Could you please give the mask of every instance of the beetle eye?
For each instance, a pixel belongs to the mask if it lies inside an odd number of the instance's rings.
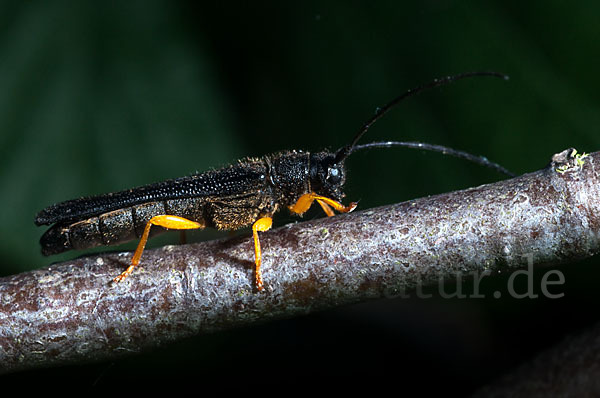
[[[336,184],[340,183],[341,179],[341,175],[340,171],[337,167],[333,167],[328,169],[328,175],[327,180],[332,184]]]

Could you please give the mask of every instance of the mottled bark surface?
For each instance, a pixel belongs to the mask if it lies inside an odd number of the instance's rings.
[[[0,279],[0,372],[104,359],[139,351],[192,335],[295,315],[355,302],[409,292],[418,284],[437,282],[438,278],[462,273],[509,270],[526,265],[529,257],[535,265],[554,264],[590,256],[598,252],[600,231],[600,152],[581,159],[568,150],[554,156],[553,163],[543,170],[496,183],[379,208],[289,225],[262,234],[264,291],[258,292],[254,289],[253,244],[250,236],[179,246],[170,246],[145,252],[141,264],[128,279],[118,285],[111,282],[127,265],[132,253],[114,253],[89,256],[35,271]]]

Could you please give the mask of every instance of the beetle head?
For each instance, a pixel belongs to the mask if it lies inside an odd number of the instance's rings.
[[[336,155],[328,152],[311,153],[310,160],[310,169],[309,167],[310,181],[312,190],[320,195],[331,198],[340,202],[345,195],[342,190],[345,182],[345,170],[343,160],[339,162],[336,161]]]

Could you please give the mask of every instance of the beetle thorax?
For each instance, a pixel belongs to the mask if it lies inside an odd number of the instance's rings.
[[[277,154],[268,158],[269,172],[270,181],[279,198],[283,201],[286,206],[293,204],[301,195],[311,191],[309,172],[309,153],[298,151],[291,151]]]

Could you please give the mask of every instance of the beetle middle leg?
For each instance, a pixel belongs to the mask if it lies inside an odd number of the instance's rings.
[[[120,282],[132,273],[133,269],[138,265],[148,239],[150,230],[153,224],[159,226],[169,229],[173,229],[182,230],[203,228],[204,225],[181,217],[170,215],[159,215],[151,218],[147,223],[139,243],[132,259],[131,264],[127,269],[114,279],[115,282]]]
[[[257,290],[261,291],[263,288],[263,284],[261,268],[262,258],[260,242],[258,236],[258,232],[263,232],[269,230],[272,226],[272,217],[264,217],[259,219],[254,223],[252,227],[255,249],[255,274],[256,284]]]

